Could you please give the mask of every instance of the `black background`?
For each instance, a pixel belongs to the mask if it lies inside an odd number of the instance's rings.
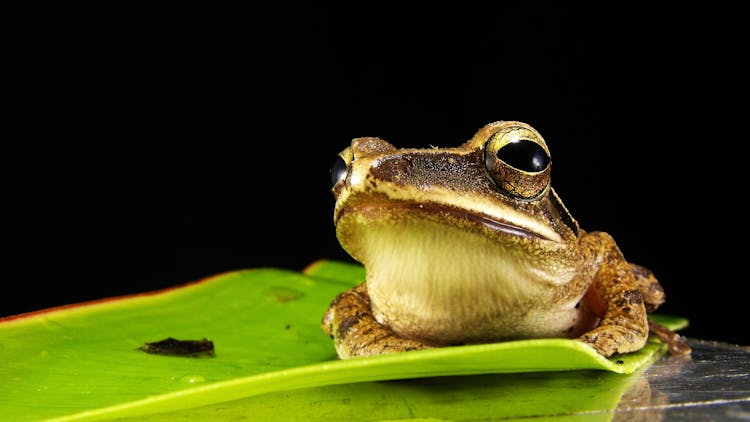
[[[348,259],[335,240],[328,169],[334,157],[355,136],[380,136],[400,147],[455,146],[467,140],[484,124],[498,120],[519,120],[534,125],[546,139],[554,157],[553,185],[584,229],[610,232],[628,259],[653,269],[669,296],[661,311],[691,318],[687,335],[747,345],[746,282],[743,129],[746,95],[740,60],[745,53],[729,20],[734,11],[579,10],[564,8],[439,9],[421,10],[201,10],[105,12],[92,21],[66,26],[49,37],[51,59],[42,61],[51,80],[50,100],[32,121],[56,132],[49,145],[31,142],[33,156],[50,164],[26,167],[26,175],[36,175],[32,224],[43,228],[29,247],[32,262],[23,264],[24,273],[2,297],[0,316],[103,297],[153,290],[236,269],[270,266],[299,270],[318,258]]]

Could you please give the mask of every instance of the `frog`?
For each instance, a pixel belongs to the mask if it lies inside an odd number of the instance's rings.
[[[602,231],[583,231],[551,185],[551,155],[545,139],[531,125],[517,121],[497,121],[484,126],[459,147],[398,148],[378,137],[356,137],[337,157],[331,168],[331,188],[335,201],[333,217],[337,239],[343,249],[366,269],[363,282],[335,296],[324,314],[320,326],[333,341],[338,357],[344,359],[433,348],[540,338],[575,338],[605,357],[634,352],[644,347],[650,334],[666,342],[672,354],[689,354],[689,347],[682,337],[649,319],[648,314],[666,301],[664,289],[649,269],[627,261],[612,236]]]

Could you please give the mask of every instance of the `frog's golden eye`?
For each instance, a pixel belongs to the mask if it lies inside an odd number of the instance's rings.
[[[533,199],[545,192],[550,183],[551,158],[546,146],[534,133],[528,130],[519,129],[499,132],[495,134],[486,142],[484,154],[485,164],[489,175],[496,185],[509,194],[515,197],[525,199]]]
[[[339,154],[334,160],[330,168],[331,186],[333,188],[340,182],[346,178],[349,169],[349,165],[353,158],[351,148],[347,148]]]

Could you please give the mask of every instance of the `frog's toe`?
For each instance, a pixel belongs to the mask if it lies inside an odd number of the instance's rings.
[[[601,355],[605,357],[609,357],[616,353],[621,354],[633,352],[639,350],[645,345],[647,337],[640,333],[626,327],[614,325],[607,325],[605,326],[600,326],[582,335],[579,340],[590,345]]]
[[[321,321],[321,328],[330,338],[334,339],[333,330],[333,320],[334,316],[332,307],[329,307],[325,313]]]
[[[667,343],[670,354],[674,356],[687,355],[691,355],[691,348],[687,343],[685,339],[678,334],[659,324],[649,319],[649,333],[660,339],[662,342]]]

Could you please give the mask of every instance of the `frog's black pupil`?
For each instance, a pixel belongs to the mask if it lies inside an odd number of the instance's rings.
[[[347,164],[341,156],[338,156],[332,164],[330,172],[331,180],[331,185],[332,187],[341,180],[346,177],[347,169]]]
[[[506,144],[497,151],[497,157],[509,165],[517,169],[528,172],[539,172],[544,170],[550,162],[550,158],[544,149],[537,143],[527,140],[518,140],[518,141]]]

